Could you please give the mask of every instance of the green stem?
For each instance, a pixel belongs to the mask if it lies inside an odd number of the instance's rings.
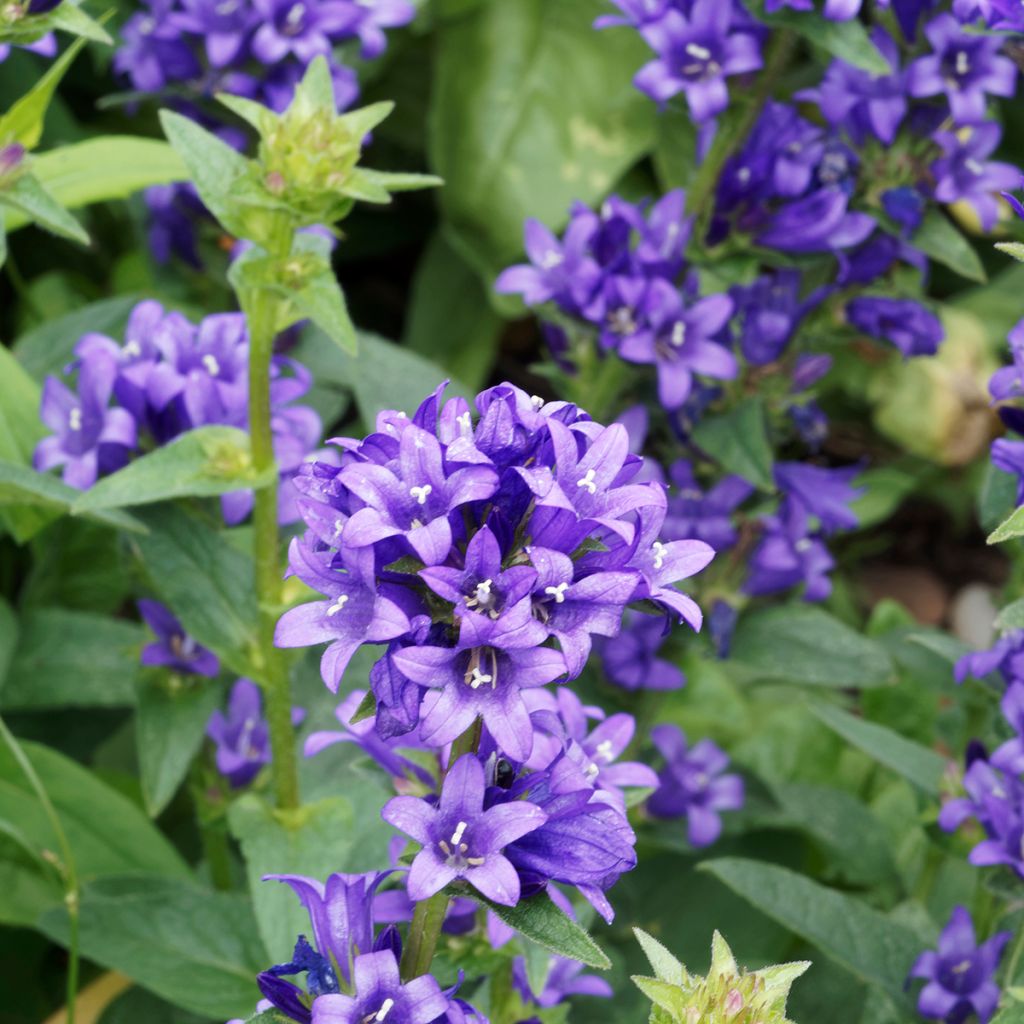
[[[57,865],[64,887],[64,900],[69,919],[69,955],[66,985],[66,1024],[74,1024],[78,990],[80,893],[74,856],[59,817],[42,782],[26,754],[1,717],[0,719],[0,736],[12,754],[39,800],[55,835],[60,852],[60,857]]]
[[[401,973],[403,980],[408,981],[428,972],[434,957],[449,903],[449,896],[442,891],[427,899],[416,903],[414,912],[401,962]],[[478,717],[470,727],[453,742],[449,762],[450,766],[464,754],[478,751],[482,730],[482,720]]]
[[[1024,927],[1018,933],[1007,967],[1006,973],[1004,977],[1004,988],[1013,985],[1016,977],[1017,968],[1024,953]]]
[[[688,212],[697,218],[694,237],[700,245],[704,244],[713,210],[713,195],[725,164],[751,132],[772,92],[773,87],[778,77],[786,67],[795,46],[796,38],[792,32],[781,29],[774,32],[768,47],[764,67],[750,101],[739,120],[731,127],[721,129],[688,192],[687,202]]]
[[[270,472],[268,483],[254,490],[253,543],[256,591],[259,608],[258,649],[272,757],[271,768],[274,793],[279,808],[295,808],[300,805],[290,679],[282,652],[274,646],[274,630],[282,603],[282,575],[278,529],[278,476]],[[270,366],[281,300],[269,289],[259,288],[241,296],[249,327],[249,427],[253,472],[259,477],[275,465],[271,424],[270,389]],[[292,239],[290,223],[284,218],[275,233],[270,255],[283,259],[290,254]]]
[[[232,889],[232,873],[230,849],[223,811],[223,802],[211,797],[205,785],[206,773],[200,759],[193,764],[191,780],[191,791],[204,857],[207,863],[212,884],[217,890],[226,891]]]

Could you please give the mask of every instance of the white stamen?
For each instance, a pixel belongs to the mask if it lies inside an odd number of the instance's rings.
[[[682,321],[677,321],[674,325],[670,337],[670,342],[675,347],[679,347],[684,343],[686,335],[686,324]]]
[[[419,518],[414,518],[410,524],[410,528],[415,529],[423,528],[424,524]]]
[[[82,410],[78,407],[74,407],[69,411],[68,418],[68,425],[70,430],[76,432],[80,431],[82,426]]]
[[[796,551],[802,553],[807,552],[812,546],[812,541],[808,538],[802,538],[796,542],[794,546]]]
[[[462,841],[463,836],[468,826],[466,822],[460,820],[457,825],[450,839],[452,846],[457,847]]]
[[[217,376],[220,371],[220,367],[216,358],[211,354],[205,354],[202,358],[203,365],[207,371],[212,376]]]
[[[951,968],[952,973],[957,974],[962,974],[971,969],[971,960],[966,959]]]
[[[334,521],[334,528],[333,535],[335,538],[339,537],[344,527],[344,521],[339,518]]]
[[[984,173],[984,169],[981,163],[977,160],[973,158],[967,158],[964,162],[965,167],[973,174],[980,176]]]
[[[471,413],[467,411],[457,417],[456,420],[459,425],[461,433],[465,436],[471,434],[472,428]]]
[[[613,758],[613,748],[610,740],[604,740],[599,744],[595,750],[595,757],[606,762],[610,762]]]
[[[690,56],[703,61],[708,61],[711,57],[711,51],[705,47],[696,43],[690,42],[685,47],[685,52]]]
[[[385,1020],[388,1015],[395,1004],[394,998],[387,997],[384,1001],[373,1019],[377,1022],[381,1022]]]
[[[543,398],[537,395],[532,395],[530,399],[531,403],[535,410],[539,411],[545,403]]]
[[[590,763],[583,771],[588,782],[593,782],[600,773],[599,767],[594,763]]]
[[[141,353],[141,346],[136,340],[130,339],[123,347],[122,351],[124,355],[131,358],[138,357]]]
[[[654,557],[653,563],[655,570],[659,570],[663,568],[665,558],[667,554],[667,546],[660,541],[655,541],[652,546],[652,550]]]
[[[540,268],[547,270],[552,269],[562,263],[563,259],[563,255],[555,250],[548,250],[543,256],[540,261]]]
[[[959,50],[956,55],[954,67],[956,74],[963,76],[969,72],[970,68],[970,63],[968,55],[964,50]]]
[[[746,184],[751,180],[752,172],[749,167],[743,166],[737,172],[737,178],[741,184]]]
[[[420,505],[425,505],[427,498],[432,491],[432,487],[429,483],[421,486],[414,486],[409,489],[410,496],[414,497]]]
[[[494,681],[493,676],[482,672],[477,665],[472,670],[469,682],[470,687],[475,690],[484,684],[491,684],[493,689]]]
[[[487,579],[477,584],[475,590],[476,602],[482,604],[488,602],[492,596],[491,589],[493,583],[492,579]]]
[[[305,13],[305,5],[300,2],[293,5],[288,12],[285,19],[285,30],[289,32],[293,32],[299,28]]]
[[[596,494],[597,486],[595,482],[596,473],[594,469],[588,469],[585,475],[577,481],[577,487],[586,488],[591,495]]]
[[[549,586],[545,588],[545,594],[552,596],[557,604],[563,603],[565,599],[564,594],[565,590],[569,587],[569,583],[565,582],[561,582],[555,586]]]
[[[346,594],[340,594],[335,601],[327,610],[327,615],[332,616],[342,611],[350,596]]]

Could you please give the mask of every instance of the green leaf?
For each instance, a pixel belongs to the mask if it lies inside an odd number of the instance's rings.
[[[288,295],[301,317],[310,319],[346,354],[355,355],[358,346],[356,330],[349,314],[344,294],[329,263],[325,260],[323,269],[309,278],[300,289],[290,291]]]
[[[87,245],[90,238],[82,227],[43,186],[31,173],[22,175],[0,195],[0,204],[9,206],[22,215],[22,223],[33,223],[56,235]]]
[[[512,907],[506,907],[476,896],[503,921],[518,932],[555,954],[571,958],[589,966],[605,970],[611,968],[611,962],[587,932],[555,905],[545,893],[541,892]]]
[[[189,171],[190,177],[204,203],[226,230],[241,237],[245,237],[244,225],[234,211],[232,193],[240,179],[248,173],[247,159],[211,133],[202,128],[191,119],[165,109],[160,111],[160,120],[168,140],[184,161]]]
[[[999,543],[1022,536],[1024,536],[1024,506],[1019,507],[993,531],[988,536],[985,542],[989,545]]]
[[[127,706],[134,703],[140,648],[147,635],[139,624],[90,613],[57,608],[27,609],[21,620],[20,639],[3,688],[0,692],[0,704],[4,710],[99,706]]]
[[[688,1003],[687,994],[677,985],[657,979],[635,975],[630,978],[644,995],[658,1008],[666,1012],[671,1020],[675,1022],[683,1022]]]
[[[758,909],[817,947],[860,979],[884,992],[894,1004],[910,1016],[914,1007],[904,989],[904,983],[911,965],[922,949],[922,936],[860,901],[780,866],[739,858],[722,858],[701,864],[700,869],[709,872]]]
[[[254,586],[254,571],[251,559],[226,541],[224,534],[178,508],[168,505],[149,509],[139,515],[151,532],[136,539],[137,550],[157,595],[169,606],[193,638],[219,655],[239,675],[253,675],[255,671],[251,656],[256,649],[257,608]]]
[[[471,268],[438,231],[433,237],[419,263],[414,282],[403,343],[406,347],[439,365],[474,389],[483,386],[494,363],[502,322],[491,306],[487,292]]]
[[[843,689],[886,685],[894,679],[894,669],[891,659],[881,644],[860,634],[821,609],[803,604],[792,604],[755,610],[743,616],[736,630],[730,660],[757,678]]]
[[[56,810],[74,856],[80,880],[87,882],[102,876],[135,872],[183,878],[190,872],[180,856],[136,805],[64,755],[38,744],[22,741],[21,745],[35,769]],[[65,918],[62,889],[55,873],[44,877],[0,857],[0,922],[34,927],[41,913],[56,906],[58,916]],[[0,822],[12,823],[39,850],[53,850],[57,844],[48,819],[36,795],[7,747],[0,748]]]
[[[681,985],[686,977],[686,972],[681,962],[662,944],[644,931],[638,928],[633,928],[634,935],[641,946],[658,980],[676,985]]]
[[[439,24],[430,128],[432,167],[446,182],[440,198],[456,247],[491,285],[494,274],[514,260],[522,248],[523,220],[532,216],[556,229],[565,223],[573,200],[592,205],[609,192],[619,178],[653,145],[656,108],[632,87],[631,78],[648,57],[647,49],[635,32],[593,32],[592,21],[609,8],[602,0],[521,0],[483,4]]]
[[[49,375],[60,375],[67,364],[72,360],[74,347],[85,333],[94,332],[114,337],[120,336],[123,332],[131,312],[141,298],[135,295],[125,295],[84,305],[69,314],[52,319],[20,335],[12,347],[17,360],[31,378],[40,383]]]
[[[992,1019],[991,1024],[1024,1024],[1024,1003],[1020,1002],[1013,1002],[1002,1010]]]
[[[670,102],[668,108],[659,116],[657,138],[653,158],[656,172],[663,189],[687,188],[691,185],[698,167],[698,130],[685,102]]]
[[[970,280],[983,283],[987,278],[984,268],[973,246],[943,213],[933,210],[926,214],[920,227],[912,238],[912,244],[931,258]]]
[[[9,669],[15,654],[18,642],[19,630],[18,620],[9,603],[4,599],[0,597],[0,694],[2,694],[8,675]]]
[[[749,398],[742,401],[730,411],[709,416],[702,420],[693,431],[693,441],[727,471],[740,476],[765,491],[775,490],[772,475],[772,451],[768,436],[763,402],[757,398]]]
[[[107,45],[113,45],[113,41],[108,33],[103,29],[102,25],[87,14],[75,2],[63,2],[53,12],[51,16],[51,23],[53,27],[94,42],[98,42]]]
[[[440,187],[444,184],[443,179],[435,175],[413,173],[380,171],[367,168],[359,168],[358,172],[361,177],[389,193],[396,193]]]
[[[812,713],[829,728],[881,764],[907,779],[926,793],[933,796],[938,796],[941,778],[946,768],[946,761],[937,753],[900,735],[887,727],[857,717],[833,705],[817,704],[811,707]]]
[[[1015,476],[996,468],[991,462],[987,462],[980,492],[977,497],[977,512],[979,521],[983,529],[992,531],[1011,514],[1016,505],[1016,495],[1017,485]]]
[[[189,174],[180,156],[165,141],[125,136],[100,136],[49,151],[33,158],[31,168],[33,175],[52,198],[63,207],[74,209],[100,202],[125,198],[147,187],[186,180]],[[6,217],[7,231],[13,231],[30,222],[25,213],[12,211]]]
[[[772,27],[789,29],[833,56],[875,75],[887,75],[892,73],[888,63],[873,43],[867,30],[858,20],[832,21],[817,13],[810,17],[802,17],[806,12],[797,10],[783,9],[771,14],[766,13],[763,0],[747,0],[747,6],[757,19]]]
[[[1003,632],[1024,628],[1024,598],[1019,598],[1003,608],[999,613],[995,622],[995,626],[998,631]]]
[[[125,975],[174,1004],[206,1018],[225,1019],[247,1015],[259,997],[254,975],[270,963],[259,939],[249,900],[237,894],[214,892],[189,881],[149,876],[125,876],[104,879],[84,887],[81,906],[81,952],[86,958]],[[57,941],[67,944],[67,917],[63,909],[48,912],[41,921],[42,930]]]
[[[864,488],[864,493],[850,505],[850,510],[858,517],[858,529],[862,530],[887,520],[914,491],[921,481],[921,473],[907,471],[894,466],[881,466],[864,471],[857,478],[857,485]]]
[[[20,527],[16,524],[13,530],[16,540],[25,541],[56,515],[70,512],[73,503],[77,501],[82,493],[67,485],[54,475],[41,473],[26,467],[0,458],[0,509],[7,508],[22,514],[28,508],[49,513]],[[129,514],[114,510],[100,510],[86,513],[89,518],[108,526],[132,532],[146,532],[143,524]]]
[[[324,879],[331,873],[348,869],[351,851],[358,835],[351,804],[345,797],[333,797],[290,811],[275,811],[258,795],[248,794],[233,804],[229,813],[229,823],[232,833],[241,845],[258,926],[272,962],[286,962],[292,951],[295,935],[308,930],[308,914],[290,887],[278,881],[261,881],[265,874],[286,872]]]
[[[272,466],[261,475],[254,472],[250,455],[248,434],[229,426],[208,426],[186,432],[168,444],[139,457],[117,472],[100,480],[77,498],[71,509],[75,515],[101,510],[150,504],[174,498],[213,496],[265,486],[277,475],[276,467]]]
[[[132,987],[113,1000],[103,1011],[95,1024],[176,1024],[209,1024],[203,1019],[186,1013],[142,988]]]
[[[1010,256],[1019,262],[1024,262],[1024,243],[1016,242],[1002,242],[994,244],[996,249]]]
[[[154,818],[165,808],[186,776],[192,761],[203,741],[207,724],[221,697],[220,687],[211,680],[162,674],[145,679],[139,688],[135,722],[136,744],[143,796],[148,813]]]
[[[60,57],[52,63],[46,72],[35,84],[31,90],[14,103],[0,119],[0,138],[7,142],[17,142],[31,150],[38,144],[42,134],[46,111],[61,80],[86,43],[85,38],[74,41]]]

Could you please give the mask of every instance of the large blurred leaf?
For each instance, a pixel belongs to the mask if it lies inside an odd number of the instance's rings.
[[[193,496],[213,496],[265,486],[278,473],[274,465],[262,474],[257,474],[252,465],[248,434],[230,426],[208,426],[186,432],[169,443],[137,458],[119,471],[100,480],[76,499],[72,508],[73,513],[81,514],[124,507],[149,504],[173,498]]]
[[[134,682],[138,669],[139,650],[146,634],[138,624],[86,612],[55,608],[29,609],[22,618],[19,642],[4,685],[0,691],[0,704],[5,710],[34,708],[131,705],[134,701]]]
[[[258,795],[248,794],[232,805],[229,819],[232,832],[241,844],[260,933],[273,962],[286,962],[292,951],[296,935],[308,931],[308,914],[290,888],[278,881],[261,881],[264,874],[286,872],[304,875],[324,880],[331,872],[370,869],[369,864],[351,865],[348,858],[360,831],[354,821],[352,806],[345,797],[333,797],[290,811],[275,811]]]
[[[56,810],[74,856],[79,877],[84,882],[107,875],[142,872],[180,878],[187,877],[189,871],[179,855],[136,805],[95,777],[92,773],[55,751],[34,743],[22,742],[22,746],[40,778]],[[61,903],[64,895],[55,874],[42,874],[9,857],[0,855],[0,922],[33,926],[48,907],[60,907],[56,916],[66,918]],[[6,745],[0,749],[0,825],[11,824],[38,850],[54,850],[56,839],[40,802]]]
[[[165,676],[162,672],[159,678],[147,677],[139,687],[135,727],[137,748],[143,796],[149,816],[156,817],[172,798],[185,777],[196,753],[202,743],[209,718],[220,701],[221,689],[214,681],[199,677]]]
[[[440,22],[431,125],[431,154],[434,168],[446,181],[441,196],[453,242],[490,285],[494,274],[521,250],[524,218],[533,216],[556,228],[566,221],[572,200],[595,203],[613,187],[617,179],[652,145],[656,107],[632,87],[631,78],[650,53],[634,31],[595,32],[592,21],[610,9],[600,0],[500,0],[471,8],[464,15]]]
[[[772,451],[768,436],[763,402],[757,398],[750,398],[742,401],[729,411],[704,418],[693,431],[693,439],[697,446],[718,462],[725,471],[740,476],[761,489],[771,491],[774,486],[772,475]]]
[[[151,532],[136,539],[137,549],[156,593],[177,615],[189,635],[201,644],[213,650],[241,676],[252,672],[251,654],[256,648],[257,607],[254,586],[254,571],[251,559],[227,542],[222,532],[178,508],[168,505],[145,510],[140,516]]]
[[[938,795],[941,778],[947,762],[938,754],[877,723],[866,721],[832,705],[818,704],[812,707],[812,711],[825,725],[880,763],[901,775],[930,795]]]
[[[913,1008],[904,989],[907,972],[922,948],[922,936],[860,901],[780,866],[739,858],[724,858],[704,863],[703,867],[760,910],[819,948],[862,980],[883,990],[893,1003],[909,1014]]]
[[[938,211],[930,211],[913,237],[912,243],[932,259],[946,266],[967,279],[978,282],[986,282],[985,270],[973,246],[945,215]]]
[[[34,177],[61,206],[73,209],[99,202],[125,198],[142,189],[187,179],[188,173],[182,160],[168,143],[158,140],[125,136],[101,136],[53,150],[33,158],[31,166]],[[12,211],[6,216],[6,228],[10,232],[30,222],[23,213]]]
[[[84,888],[81,909],[81,950],[85,957],[110,969],[117,970],[176,1005],[202,1016],[221,1020],[247,1015],[259,997],[254,975],[269,964],[259,938],[249,901],[240,895],[214,892],[187,880],[137,875],[102,879]],[[46,933],[61,943],[67,943],[67,916],[62,910],[47,912],[40,925]]]
[[[19,633],[19,625],[17,617],[8,602],[0,597],[0,691],[1,693],[6,683],[10,666],[14,658],[18,643]]]
[[[757,610],[742,617],[736,631],[732,651],[732,663],[760,678],[836,688],[883,686],[893,680],[894,669],[888,654],[880,644],[858,633],[821,609],[802,604],[794,604]]]
[[[98,1019],[97,1024],[157,1024],[208,1024],[204,1019],[187,1013],[142,988],[132,987],[126,991],[109,1004]]]
[[[502,322],[492,308],[486,291],[479,279],[441,234],[436,234],[421,259],[415,280],[404,341],[409,348],[430,360],[475,389],[482,387],[494,362]]]

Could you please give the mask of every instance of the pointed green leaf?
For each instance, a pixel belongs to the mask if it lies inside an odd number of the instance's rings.
[[[1024,535],[1024,506],[1019,507],[994,530],[988,535],[986,543],[990,545],[1004,542]]]
[[[225,426],[208,426],[187,432],[166,445],[139,457],[117,472],[100,480],[76,499],[72,507],[74,514],[149,504],[174,498],[214,496],[266,486],[278,472],[273,465],[261,475],[253,470],[248,436],[244,431]]]
[[[379,171],[360,167],[358,173],[365,179],[391,193],[411,191],[444,186],[443,178],[433,175],[425,174]]]
[[[676,985],[682,984],[686,975],[685,969],[680,961],[660,942],[639,928],[634,928],[633,931],[658,979]]]
[[[83,11],[81,7],[72,2],[62,2],[51,15],[51,23],[53,27],[67,32],[76,36],[107,45],[113,45],[113,40],[100,23],[95,20]]]
[[[889,728],[857,717],[833,705],[815,704],[810,707],[814,715],[836,733],[874,759],[902,776],[930,795],[937,796],[941,779],[946,767],[946,760],[935,752],[902,736]]]
[[[996,249],[1010,256],[1019,262],[1024,262],[1024,243],[1016,242],[1003,242],[994,244]]]
[[[344,294],[331,268],[327,265],[322,271],[314,275],[298,290],[288,293],[301,317],[311,319],[342,351],[354,356],[358,347],[357,333],[348,311]]]
[[[556,954],[576,960],[590,966],[604,970],[611,968],[611,962],[587,932],[555,905],[545,893],[541,892],[512,907],[503,906],[477,896],[487,906],[505,923],[523,935]]]
[[[944,214],[937,210],[932,210],[926,214],[920,227],[911,239],[913,245],[931,258],[970,280],[983,283],[988,279],[975,248]]]
[[[995,623],[996,629],[1002,632],[1024,628],[1024,598],[1019,598],[1003,608],[999,613]]]
[[[230,93],[217,93],[218,101],[262,134],[277,118],[265,105]]]
[[[319,55],[309,64],[300,83],[296,88],[293,104],[309,111],[324,110],[333,115],[337,108],[333,81],[326,57]]]
[[[61,205],[31,173],[22,175],[0,195],[0,205],[9,206],[22,215],[27,221],[35,224],[56,235],[67,238],[85,245],[89,244],[89,236],[75,218]]]
[[[907,973],[927,939],[855,898],[821,885],[788,869],[762,862],[729,857],[710,861],[699,865],[764,913],[820,949],[863,981],[882,990],[895,1005],[912,1015],[913,1005],[904,988]]]
[[[382,101],[345,113],[339,119],[354,138],[360,139],[368,134],[388,117],[394,109],[395,104],[390,101]]]
[[[676,985],[654,978],[633,975],[631,979],[634,983],[654,1005],[667,1012],[673,1020],[682,1023],[685,1019],[684,1014],[687,1008],[688,1001],[684,992]]]

